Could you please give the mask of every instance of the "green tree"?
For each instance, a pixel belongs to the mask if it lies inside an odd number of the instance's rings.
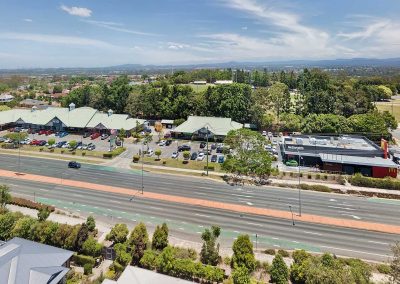
[[[52,239],[53,244],[58,247],[66,249],[71,249],[72,247],[73,246],[68,243],[72,239],[68,239],[76,236],[75,232],[77,232],[76,227],[71,226],[67,224],[60,224],[57,230],[53,236]],[[71,243],[75,243],[75,240],[72,240]]]
[[[0,214],[0,240],[7,240],[11,238],[12,236],[12,230],[17,220],[19,219],[17,215],[11,212],[8,212],[4,214]]]
[[[144,252],[147,248],[149,241],[148,235],[146,227],[144,223],[139,223],[133,230],[129,238],[128,243],[129,248],[130,246],[132,256],[132,260],[133,264],[137,265],[142,257],[144,253]]]
[[[53,88],[53,94],[60,93],[63,91],[63,87],[60,85],[55,85]]]
[[[156,250],[162,250],[166,247],[168,246],[168,236],[169,230],[166,223],[163,223],[161,227],[157,225],[157,226],[153,235],[152,242],[152,248]]]
[[[185,160],[189,160],[190,158],[190,151],[184,151],[183,154],[183,156]]]
[[[126,244],[121,243],[117,243],[114,247],[116,255],[116,259],[115,260],[124,267],[130,264],[132,260],[132,255],[127,252],[127,248]]]
[[[29,217],[24,217],[16,221],[11,233],[12,237],[18,237],[26,239],[31,239],[31,228],[35,225],[37,221],[33,218]]]
[[[232,249],[233,251],[233,255],[231,261],[231,268],[235,268],[243,266],[247,268],[249,272],[253,272],[256,267],[256,262],[253,250],[253,245],[250,240],[249,235],[241,235],[234,241]]]
[[[219,263],[220,258],[219,253],[219,243],[217,244],[216,242],[219,236],[221,231],[220,227],[216,226],[212,226],[211,229],[205,229],[201,236],[203,243],[202,248],[200,254],[200,259],[203,264],[207,264],[215,266]]]
[[[93,233],[96,228],[95,218],[91,215],[89,216],[88,216],[86,220],[86,224],[88,228],[88,230]]]
[[[174,263],[175,259],[173,254],[173,250],[171,246],[166,246],[168,247],[164,248],[160,255],[158,256],[156,262],[158,272],[159,271],[163,273],[169,274],[173,269],[174,267]]]
[[[305,273],[308,268],[309,262],[305,262],[312,256],[310,254],[303,250],[297,250],[292,253],[293,261],[293,262],[290,268],[290,278],[293,284],[305,284],[306,282]]]
[[[152,140],[153,140],[153,136],[150,133],[146,132],[144,137],[143,140],[143,144],[146,145],[147,149],[148,152],[149,149],[149,145]]]
[[[72,141],[69,141],[69,144],[71,148],[75,148],[77,144],[78,143],[74,140],[70,140]]]
[[[54,138],[50,138],[48,141],[48,144],[51,146],[55,144],[56,142]]]
[[[233,271],[233,272],[231,276],[233,281],[233,284],[250,284],[251,282],[251,281],[248,269],[246,267],[242,266],[237,268]]]
[[[288,268],[281,255],[279,254],[278,254],[274,257],[270,271],[271,281],[272,283],[281,284],[288,283],[289,275],[289,273]]]
[[[31,232],[32,236],[32,240],[38,242],[50,245],[53,245],[53,237],[56,232],[57,232],[59,224],[49,221],[44,221],[42,222],[36,222],[32,228]]]
[[[121,146],[123,147],[123,144],[126,136],[126,132],[125,129],[121,128],[118,133],[118,137],[122,144]]]
[[[391,245],[391,250],[393,254],[390,264],[391,271],[390,272],[391,280],[392,282],[397,284],[400,283],[400,242],[396,242],[392,247]]]
[[[109,234],[106,237],[106,239],[115,243],[122,243],[126,242],[129,232],[128,228],[126,224],[116,224],[111,230]]]
[[[7,185],[0,185],[0,206],[2,210],[4,210],[9,202],[11,202],[12,199],[9,188]]]
[[[97,257],[101,255],[102,247],[102,245],[97,242],[94,238],[93,236],[89,236],[87,240],[83,243],[82,248],[82,252],[86,255],[92,256],[93,257]]]
[[[155,155],[156,155],[158,160],[159,160],[162,153],[161,149],[156,149],[155,151]]]
[[[154,270],[156,268],[157,264],[157,253],[154,251],[150,249],[147,249],[144,253],[144,254],[140,261],[140,266],[146,269]]]
[[[50,211],[47,207],[41,207],[38,211],[37,216],[39,221],[42,222],[46,220],[49,216],[51,212]]]
[[[82,223],[80,227],[76,238],[75,248],[79,253],[80,251],[81,253],[84,242],[88,239],[89,235],[89,230],[87,225],[85,224],[87,223]]]

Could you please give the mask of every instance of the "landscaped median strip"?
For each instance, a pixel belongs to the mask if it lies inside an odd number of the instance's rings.
[[[91,183],[64,179],[62,183],[64,186],[68,186],[93,190],[123,194],[130,196],[135,195],[140,198],[145,198],[164,201],[204,207],[213,208],[250,214],[260,215],[291,220],[292,214],[286,211],[233,204],[207,200],[163,194],[148,192],[144,192],[143,196],[138,190]],[[309,214],[302,214],[302,217],[292,216],[299,221],[321,224],[326,225],[342,227],[387,233],[400,234],[400,226],[345,219],[341,219],[322,216]],[[0,176],[24,180],[54,184],[60,184],[60,179],[58,178],[29,174],[17,174],[11,171],[0,170]]]

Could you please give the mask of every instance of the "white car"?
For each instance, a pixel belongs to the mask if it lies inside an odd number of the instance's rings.
[[[267,136],[267,132],[266,131],[262,131],[262,136]]]
[[[151,149],[150,148],[147,152],[147,156],[152,156],[154,153],[155,152]]]
[[[157,144],[160,146],[165,146],[166,145],[166,141],[164,140],[161,141]]]
[[[25,139],[21,141],[20,140],[20,144],[26,145],[30,144],[31,140],[32,139],[27,138]]]
[[[173,152],[171,156],[171,158],[176,159],[178,158],[179,154],[179,152]]]
[[[197,158],[197,161],[203,161],[205,157],[205,153],[201,152],[200,152]]]
[[[64,144],[63,143],[62,148],[69,148],[70,146],[68,142]]]

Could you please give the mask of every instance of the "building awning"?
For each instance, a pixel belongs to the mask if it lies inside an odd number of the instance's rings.
[[[162,119],[161,122],[161,124],[173,124],[174,122],[174,120],[164,119]]]
[[[372,157],[374,158],[369,157],[353,156],[344,155],[326,154],[320,154],[320,155],[322,162],[336,163],[345,164],[351,164],[365,166],[373,166],[391,168],[397,168],[397,164],[395,163],[390,159],[385,159],[381,157]]]

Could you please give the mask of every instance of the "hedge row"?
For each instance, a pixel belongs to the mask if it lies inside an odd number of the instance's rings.
[[[373,188],[377,188],[393,190],[400,190],[400,181],[396,179],[389,177],[381,179],[362,176],[361,174],[355,174],[355,175],[349,178],[349,182],[354,186],[366,187]]]
[[[47,205],[29,200],[17,197],[12,197],[12,199],[10,203],[11,204],[23,207],[39,210],[39,209],[46,208],[51,212],[54,212],[55,208],[54,206]]]
[[[327,186],[322,185],[318,185],[300,184],[300,188],[303,190],[309,190],[323,192],[332,192],[332,189]]]
[[[76,264],[80,266],[84,266],[84,265],[88,264],[92,265],[92,268],[95,264],[95,259],[93,257],[84,255],[74,254],[72,257],[72,261]]]

